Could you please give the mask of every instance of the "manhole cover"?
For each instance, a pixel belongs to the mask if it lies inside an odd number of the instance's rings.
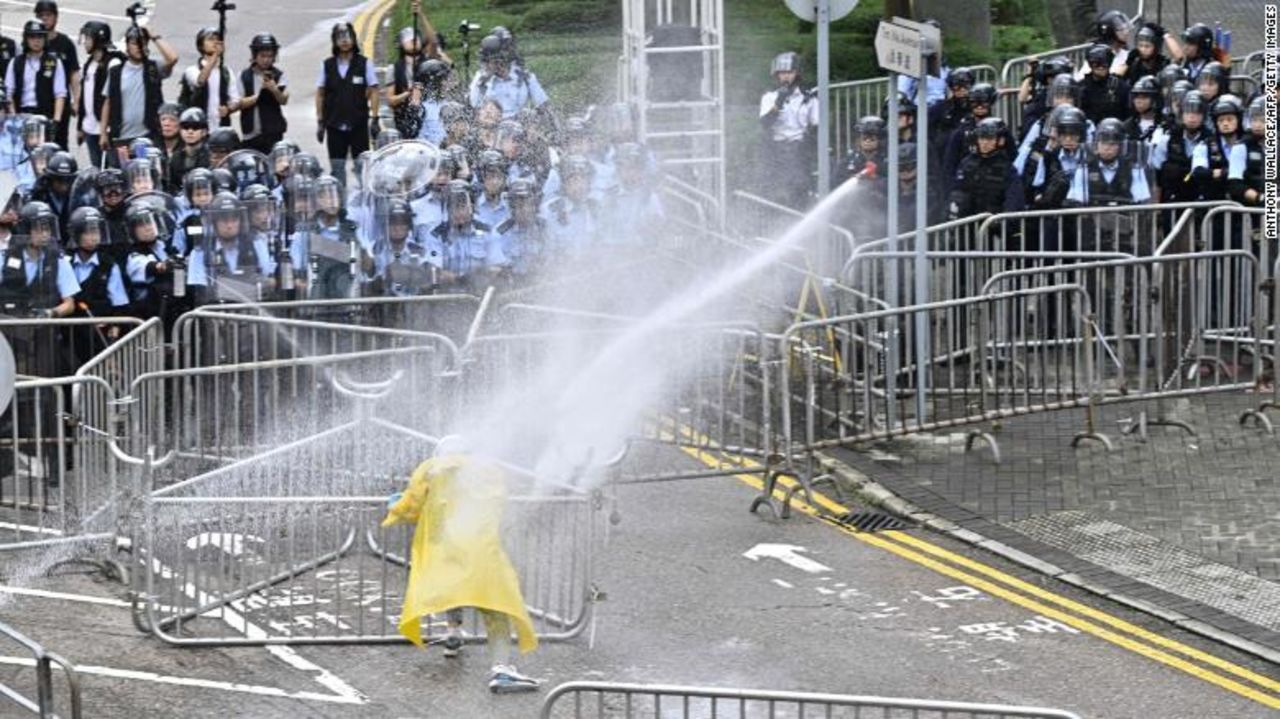
[[[873,511],[859,511],[847,513],[836,518],[837,522],[860,531],[873,532],[908,528],[908,524],[899,518],[885,513]]]

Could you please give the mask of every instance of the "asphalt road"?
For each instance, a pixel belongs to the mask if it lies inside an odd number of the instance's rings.
[[[520,667],[551,685],[581,679],[800,690],[1035,705],[1068,709],[1090,718],[1270,718],[1280,704],[1280,672],[1147,618],[1009,567],[986,555],[917,530],[855,536],[803,515],[780,521],[747,514],[753,490],[736,478],[622,488],[618,497],[623,522],[612,529],[598,562],[598,584],[609,596],[598,607],[595,626],[574,642],[544,645]],[[537,715],[538,696],[492,697],[484,687],[488,668],[482,648],[474,647],[459,661],[407,646],[193,649],[167,646],[132,627],[123,587],[73,574],[35,580],[13,591],[0,609],[5,620],[81,666],[88,717],[285,717],[524,717]],[[27,687],[32,670],[16,665],[19,650],[0,648],[0,681]],[[673,453],[661,455],[673,463],[693,461]]]

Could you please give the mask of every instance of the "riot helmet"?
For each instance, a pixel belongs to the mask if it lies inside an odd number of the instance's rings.
[[[1246,121],[1254,135],[1260,138],[1265,135],[1266,123],[1266,99],[1265,95],[1258,95],[1249,104],[1247,111]]]
[[[1127,44],[1129,38],[1130,24],[1129,20],[1125,14],[1117,10],[1110,10],[1100,14],[1095,23],[1095,36],[1098,42],[1109,45],[1116,44]]]
[[[96,208],[87,206],[74,209],[69,217],[68,226],[69,242],[73,249],[78,249],[87,254],[91,254],[96,251],[106,233],[105,228],[105,221],[100,211]]]
[[[218,28],[213,26],[207,26],[198,30],[195,39],[195,46],[198,55],[206,55],[204,45],[207,40],[222,41],[222,34]]]
[[[1074,151],[1085,138],[1087,126],[1087,119],[1082,111],[1074,107],[1066,107],[1058,117],[1055,128],[1058,144],[1069,150]]]
[[[27,115],[23,120],[21,129],[24,147],[30,150],[46,142],[49,134],[49,121],[44,115]]]
[[[771,63],[770,73],[777,79],[780,73],[795,73],[795,78],[792,82],[798,81],[801,71],[801,60],[799,54],[795,52],[789,51],[778,54],[774,57]]]
[[[211,170],[201,167],[197,167],[188,171],[183,178],[183,191],[190,205],[195,208],[203,208],[212,200],[215,193],[213,175]]]
[[[576,202],[586,199],[591,187],[591,183],[594,175],[594,167],[587,157],[580,155],[568,155],[561,160],[559,170],[563,186],[563,192],[568,198]]]
[[[1123,122],[1115,118],[1108,117],[1100,121],[1095,130],[1092,149],[1095,156],[1104,163],[1111,163],[1121,157],[1127,156],[1128,135]]]
[[[415,80],[423,85],[428,96],[437,98],[443,93],[444,87],[450,73],[450,69],[447,63],[439,59],[431,58],[419,63],[415,70]]]
[[[117,168],[106,168],[99,172],[95,179],[95,184],[99,197],[100,203],[105,207],[116,207],[122,203],[126,194],[126,179],[123,171]]]
[[[997,89],[990,83],[983,82],[973,85],[969,93],[969,100],[971,105],[976,107],[981,105],[985,106],[989,109],[995,106],[997,95]]]
[[[252,54],[255,55],[260,52],[269,51],[277,54],[281,46],[273,34],[269,32],[260,32],[253,37],[249,47]]]
[[[1211,57],[1214,46],[1214,31],[1204,23],[1197,23],[1183,31],[1182,37],[1184,49],[1188,58],[1207,59]]]
[[[60,230],[57,215],[47,203],[40,201],[28,201],[22,208],[19,214],[21,229],[20,234],[27,236],[32,247],[44,249],[55,244]]]
[[[148,246],[161,238],[163,226],[163,222],[159,216],[158,210],[148,203],[134,201],[129,204],[125,213],[125,220],[129,235],[133,242]]]
[[[343,199],[342,185],[332,175],[324,175],[316,179],[314,187],[314,194],[316,211],[329,216],[337,216],[343,211]]]
[[[1218,62],[1214,61],[1205,64],[1197,78],[1197,88],[1204,97],[1207,102],[1212,102],[1221,94],[1228,92],[1229,72],[1225,66]]]
[[[470,184],[464,180],[451,180],[446,189],[446,203],[450,224],[455,227],[461,227],[471,224],[473,217],[473,208]]]
[[[217,165],[225,157],[239,148],[240,140],[235,130],[229,127],[218,127],[210,133],[207,143],[210,156],[210,164]]]
[[[87,56],[98,50],[109,50],[111,45],[111,28],[107,23],[97,20],[89,20],[84,23],[80,31],[80,39]]]
[[[1049,88],[1049,96],[1052,105],[1067,104],[1075,105],[1077,101],[1077,85],[1074,79],[1068,74],[1061,74],[1056,76],[1050,81]]]
[[[288,140],[280,140],[273,145],[270,155],[270,163],[274,173],[278,177],[285,177],[290,173],[292,158],[299,150],[298,146],[295,142]]]
[[[1209,108],[1201,93],[1196,90],[1190,90],[1182,97],[1180,108],[1180,121],[1184,128],[1195,131],[1200,129],[1203,125],[1205,113]]]
[[[947,87],[954,93],[958,90],[971,88],[975,82],[975,76],[972,70],[967,67],[960,67],[952,70],[949,74],[946,81]]]
[[[1244,113],[1243,103],[1238,96],[1231,94],[1224,94],[1216,99],[1210,108],[1215,127],[1220,135],[1227,137],[1235,137],[1239,132]]]
[[[149,160],[142,158],[135,158],[128,161],[125,165],[124,170],[128,188],[131,195],[156,190],[158,179],[154,166]]]
[[[1148,56],[1155,57],[1163,54],[1163,36],[1157,32],[1157,28],[1150,23],[1146,23],[1137,32],[1135,36],[1135,44],[1140,56]]]
[[[278,226],[278,214],[275,199],[268,187],[263,184],[250,184],[242,190],[241,197],[252,231],[263,233],[274,233]]]
[[[191,107],[182,111],[179,117],[179,125],[180,129],[191,129],[208,130],[208,125],[207,118],[205,113],[201,108]]]
[[[1112,64],[1115,58],[1115,53],[1110,45],[1102,44],[1094,44],[1086,50],[1086,61],[1090,68],[1095,72],[1100,69],[1104,70],[1109,73]]]
[[[79,171],[78,164],[75,159],[69,152],[59,150],[51,155],[46,166],[45,174],[50,180],[68,184],[75,179]]]
[[[203,212],[206,226],[205,231],[205,236],[214,238],[221,242],[237,241],[241,238],[243,231],[247,224],[244,215],[244,207],[234,193],[226,191],[218,192]]]

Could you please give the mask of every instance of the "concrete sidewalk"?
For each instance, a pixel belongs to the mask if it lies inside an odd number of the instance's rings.
[[[1256,394],[1234,393],[1199,397],[1175,404],[1175,414],[1197,428],[1196,437],[1169,427],[1152,427],[1149,442],[1120,434],[1136,406],[1111,406],[1101,413],[1100,427],[1117,445],[1110,454],[1093,442],[1072,450],[1069,439],[1084,424],[1081,411],[1065,411],[1005,420],[998,429],[980,426],[998,437],[1004,461],[997,465],[988,451],[964,452],[965,433],[927,435],[834,451],[829,456],[854,469],[914,507],[1052,565],[1050,572],[1075,575],[1105,594],[1120,594],[1172,619],[1201,622],[1280,653],[1280,484],[1274,468],[1280,463],[1280,439],[1238,423],[1239,412],[1257,405]]]

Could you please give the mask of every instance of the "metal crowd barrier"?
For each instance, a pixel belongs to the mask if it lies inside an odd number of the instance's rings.
[[[738,189],[732,196],[736,204],[735,216],[739,233],[750,237],[769,236],[781,236],[784,231],[793,232],[810,217],[805,213]],[[819,222],[791,243],[805,250],[806,265],[820,276],[834,277],[857,246],[857,242],[852,232],[830,222]]]
[[[29,664],[34,670],[33,681],[17,687],[0,682],[0,695],[30,714],[45,719],[82,719],[82,709],[80,681],[74,665],[59,655],[48,651],[41,645],[4,623],[0,623],[0,635],[23,647],[32,657]],[[55,667],[61,671],[65,678],[65,694],[60,694],[53,677]],[[23,690],[32,692],[35,696],[30,696]]]
[[[1097,356],[1096,321],[1087,291],[1079,285],[1059,285],[916,305],[792,325],[779,340],[784,366],[780,374],[782,456],[793,457],[826,447],[968,425],[979,421],[1074,407],[1087,407],[1085,423],[1072,444],[1092,439],[1110,447],[1110,439],[1095,430],[1093,414]],[[993,437],[972,431],[969,440],[985,439],[999,456]],[[919,355],[917,336],[923,329],[932,340],[923,342],[925,355]]]
[[[375,418],[365,418],[195,476],[148,495],[141,538],[134,544],[138,568],[135,595],[138,627],[169,643],[185,646],[400,643],[406,640],[396,630],[408,576],[407,569],[414,527],[381,528],[389,494],[402,489],[413,468],[432,453],[436,438]],[[597,593],[593,585],[593,555],[602,503],[585,491],[534,483],[520,470],[508,476],[508,497],[502,532],[538,634],[547,641],[570,640],[587,627]],[[466,627],[467,642],[483,641],[483,624],[474,616]],[[430,637],[441,627],[434,620],[424,628]]]
[[[473,294],[429,294],[421,297],[366,297],[343,299],[301,299],[289,302],[207,304],[195,311],[219,312],[223,315],[253,315],[284,320],[303,320],[375,328],[427,331],[446,335],[460,344],[484,299]]]
[[[380,418],[438,433],[456,418],[457,347],[446,337],[414,332],[415,345],[336,354],[238,363],[147,373],[135,379],[126,396],[130,437],[162,457],[173,453],[177,458],[156,475],[164,485],[331,428],[374,406]]]
[[[17,374],[36,377],[56,377],[74,374],[77,368],[104,350],[112,342],[109,333],[124,334],[143,323],[139,319],[128,317],[109,317],[105,318],[20,319],[0,318],[0,331],[12,345]]]
[[[656,397],[645,397],[635,425],[617,428],[629,438],[626,458],[615,472],[617,483],[638,483],[762,472],[773,432],[770,354],[775,343],[753,327],[699,324],[662,328],[636,341],[620,340],[626,328],[635,326],[637,320],[526,306],[505,308],[499,316],[520,312],[521,326],[537,326],[548,331],[482,336],[463,349],[462,406],[473,406],[483,401],[523,402],[533,406],[552,401],[581,374],[604,366],[602,377],[625,376],[635,384],[652,383]],[[671,455],[656,452],[658,447],[678,447],[702,461],[672,462]],[[624,367],[649,367],[656,373],[651,377],[628,374]],[[600,448],[596,462],[625,448]],[[534,325],[530,314],[555,320]],[[475,397],[467,396],[471,388],[481,391]],[[529,432],[548,431],[552,428],[529,428]]]
[[[1077,714],[1062,710],[1033,707],[944,701],[749,689],[633,684],[602,682],[569,682],[556,687],[547,694],[540,713],[541,719],[608,719],[612,717],[661,717],[665,719],[691,719],[709,717],[720,719],[746,719],[784,717],[824,717],[828,719],[857,719],[874,716],[878,719],[1081,719]]]
[[[114,404],[114,393],[104,379],[93,377],[66,377],[47,379],[28,379],[17,381],[11,406],[0,418],[0,552],[108,539],[114,535],[118,451],[113,443],[114,420],[106,416],[98,418],[103,426],[92,426],[73,414],[73,395],[78,395],[87,404],[110,411]]]
[[[1053,252],[1118,252],[1142,256],[1154,254],[1171,233],[1173,227],[1187,210],[1203,213],[1215,207],[1237,206],[1228,202],[1195,202],[1188,203],[1151,204],[1108,207],[1086,207],[1006,213],[990,216],[979,225],[977,242],[973,249],[983,251]],[[1204,240],[1193,234],[1193,247]],[[1192,225],[1186,230],[1196,234],[1200,227]]]
[[[868,115],[881,115],[889,88],[890,76],[857,80],[830,84],[830,102],[833,134],[832,143],[834,162],[840,163],[856,144],[855,126],[859,119]],[[974,72],[975,82],[986,82],[998,86],[999,78],[996,68],[989,65],[975,65],[968,68]]]

